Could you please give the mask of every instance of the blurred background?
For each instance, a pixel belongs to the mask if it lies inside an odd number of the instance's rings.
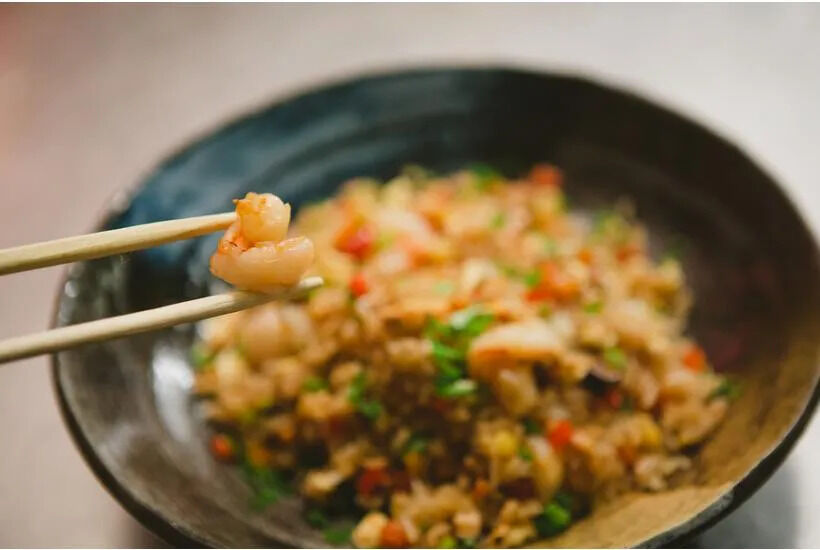
[[[820,5],[320,5],[0,5],[0,248],[90,231],[106,205],[174,150],[235,116],[316,84],[369,71],[419,65],[500,63],[580,73],[634,90],[700,121],[742,147],[783,184],[816,233],[820,235],[820,160],[820,74],[815,57],[820,50]],[[98,483],[71,442],[58,414],[45,357],[0,367],[0,546],[162,546],[161,542],[138,525]],[[780,471],[740,510],[690,544],[706,547],[820,547],[820,477],[814,473],[820,452],[820,424],[815,420]],[[44,329],[48,325],[61,267],[0,278],[0,337]]]

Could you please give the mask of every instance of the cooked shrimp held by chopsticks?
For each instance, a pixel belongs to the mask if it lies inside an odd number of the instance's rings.
[[[274,195],[249,192],[244,198],[235,201],[237,220],[227,229],[210,261],[211,273],[240,289],[259,292],[269,292],[278,288],[297,284],[313,262],[314,248],[312,241],[303,236],[286,238],[290,217],[290,206]]]

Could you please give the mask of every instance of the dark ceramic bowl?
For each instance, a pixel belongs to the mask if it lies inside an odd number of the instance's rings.
[[[231,199],[251,190],[272,191],[297,206],[332,193],[344,179],[361,175],[386,178],[408,162],[446,171],[481,160],[513,176],[537,161],[551,161],[567,170],[569,197],[576,208],[596,208],[624,195],[634,198],[638,214],[650,227],[656,251],[672,243],[683,246],[685,270],[697,296],[690,327],[719,368],[741,378],[744,391],[721,428],[698,455],[698,474],[691,485],[658,494],[627,494],[548,543],[567,546],[656,546],[671,544],[717,520],[753,493],[783,460],[808,421],[817,401],[820,348],[820,265],[817,248],[801,218],[773,180],[738,149],[697,124],[631,94],[578,78],[503,69],[441,69],[405,72],[358,79],[294,97],[234,122],[168,159],[102,225],[109,228],[228,210]],[[206,430],[189,392],[193,376],[185,360],[195,329],[184,326],[61,353],[54,358],[54,379],[65,420],[85,457],[107,488],[142,522],[169,541],[184,545],[241,546],[322,546],[322,538],[302,521],[298,500],[283,501],[260,515],[248,509],[249,490],[232,469],[214,464],[206,449]],[[212,282],[206,268],[215,235],[129,255],[74,265],[61,291],[55,324],[64,325],[162,305],[209,293]]]

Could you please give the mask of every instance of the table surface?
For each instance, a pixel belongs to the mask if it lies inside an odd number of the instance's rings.
[[[807,5],[424,5],[55,5],[0,5],[0,247],[86,232],[115,192],[134,183],[172,150],[238,114],[305,87],[360,72],[420,64],[507,63],[586,74],[641,92],[701,121],[740,145],[782,182],[815,231],[820,235],[820,155],[820,76],[815,57],[820,48],[820,7]],[[137,524],[97,482],[67,436],[55,404],[45,358],[36,358],[0,368],[2,456],[0,463],[0,537],[1,546],[153,546],[163,544]],[[820,477],[813,472],[820,452],[820,425],[815,420],[781,469],[748,503],[693,544],[705,546],[820,547]],[[0,278],[0,336],[39,330],[48,325],[60,267]]]

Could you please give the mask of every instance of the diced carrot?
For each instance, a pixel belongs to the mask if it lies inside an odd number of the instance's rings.
[[[703,371],[706,367],[706,356],[702,349],[694,344],[687,348],[682,358],[684,365],[691,370],[697,372]]]
[[[409,546],[409,540],[402,525],[397,521],[391,519],[383,528],[381,534],[381,546],[387,548],[404,548]]]
[[[629,259],[638,253],[640,249],[635,245],[630,243],[620,246],[616,251],[616,257],[619,262],[623,262]]]
[[[491,489],[490,484],[486,480],[482,479],[477,479],[474,484],[472,491],[472,497],[474,501],[481,501],[490,493]]]
[[[234,444],[231,438],[224,434],[216,434],[211,437],[210,444],[210,449],[214,457],[222,461],[228,462],[233,460],[235,456],[235,451]]]
[[[351,292],[355,297],[359,297],[367,293],[369,289],[368,283],[365,277],[361,273],[357,273],[359,274],[354,275],[350,282],[349,287]]]
[[[356,481],[356,489],[359,494],[367,496],[373,495],[378,489],[388,487],[390,480],[388,473],[385,468],[365,468]]]
[[[528,179],[534,183],[539,185],[554,186],[561,186],[563,182],[563,177],[561,171],[553,165],[542,163],[534,166],[531,170]]]
[[[556,450],[560,450],[568,444],[573,434],[573,425],[569,420],[563,419],[554,423],[549,430],[547,436],[550,443]]]

